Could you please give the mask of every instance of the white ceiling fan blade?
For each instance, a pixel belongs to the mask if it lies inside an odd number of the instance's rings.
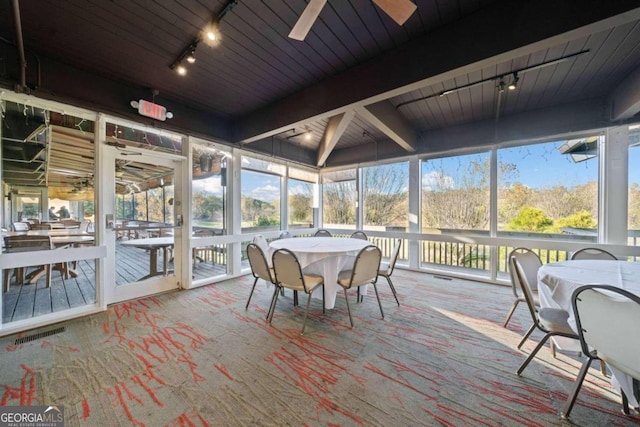
[[[296,40],[303,41],[320,13],[327,0],[310,0],[303,12],[289,34],[288,37]]]
[[[399,25],[403,25],[415,11],[417,7],[412,1],[408,0],[373,0],[373,2],[395,21]]]

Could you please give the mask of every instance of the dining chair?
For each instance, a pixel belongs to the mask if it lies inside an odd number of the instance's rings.
[[[279,236],[280,239],[285,239],[292,238],[292,234],[287,230],[284,230],[283,232],[282,230]]]
[[[17,236],[4,236],[4,242],[5,248],[4,252],[9,253],[44,250],[51,250],[55,248],[49,236],[41,236],[19,235]],[[25,267],[15,268],[16,283],[23,283],[25,276]],[[9,291],[10,282],[9,269],[5,269],[3,274],[4,286],[4,292]],[[42,267],[45,269],[46,277],[46,287],[50,287],[51,283],[51,264],[47,264]]]
[[[286,288],[305,293],[308,295],[307,303],[301,333],[304,334],[311,298],[313,293],[317,288],[321,287],[323,296],[322,301],[323,313],[325,313],[324,279],[322,276],[313,274],[304,274],[298,259],[294,253],[287,249],[279,249],[273,253],[272,259],[273,264],[274,276],[276,286],[268,316],[268,322],[272,324],[272,321],[279,293],[279,290]]]
[[[368,240],[368,238],[366,234],[362,231],[358,230],[358,231],[353,232],[350,237],[351,238],[359,239],[364,240]]]
[[[569,313],[564,309],[546,307],[538,308],[535,306],[533,294],[529,284],[529,279],[527,273],[527,265],[532,263],[533,259],[529,252],[516,252],[511,255],[510,261],[516,277],[518,285],[520,286],[532,319],[534,323],[527,332],[519,344],[518,349],[522,346],[536,328],[545,334],[516,372],[519,376],[550,337],[557,336],[578,339],[577,335],[568,323]],[[552,340],[551,342],[551,348],[553,356],[555,357],[555,348]]]
[[[332,237],[332,234],[327,230],[323,229],[319,229],[315,232],[314,237]]]
[[[246,250],[252,273],[255,279],[248,299],[245,308],[247,310],[256,285],[259,279],[262,279],[268,282],[275,284],[274,273],[273,268],[270,268],[264,253],[260,246],[254,243],[248,243]]]
[[[26,222],[13,222],[12,224],[13,230],[17,232],[20,231],[29,231],[30,229],[30,224]]]
[[[561,413],[563,418],[568,418],[592,361],[597,360],[603,361],[610,366],[635,379],[640,381],[640,366],[637,361],[640,353],[640,341],[637,337],[640,320],[640,297],[620,288],[608,285],[595,284],[578,287],[572,295],[572,306],[574,311],[582,352],[586,356],[574,383],[574,386]],[[621,389],[622,401],[622,408],[625,414],[630,414],[627,395]]]
[[[597,248],[582,248],[573,253],[570,257],[570,260],[617,260],[616,256],[603,249]]]
[[[391,279],[399,253],[401,247],[402,239],[397,239],[395,245],[388,263],[381,262],[378,271],[378,276],[385,277],[390,287],[398,306],[400,306],[396,290]]]
[[[52,229],[52,225],[49,223],[39,223],[35,224],[35,223],[30,226],[31,228],[31,230],[50,230]]]
[[[540,307],[539,296],[537,290],[537,273],[542,264],[538,255],[530,249],[522,247],[518,247],[513,249],[507,257],[511,282],[512,291],[515,298],[510,310],[503,325],[506,328],[512,316],[520,302],[526,302],[521,287],[517,282],[517,278],[515,275],[515,269],[509,261],[515,253],[523,253],[520,258],[525,269],[527,278],[531,289],[534,303],[536,309]]]
[[[382,317],[384,320],[384,315],[376,284],[381,258],[381,252],[379,248],[373,245],[369,245],[360,250],[354,263],[353,269],[341,271],[338,275],[338,284],[343,288],[351,326],[353,328],[353,321],[350,309],[347,290],[355,287],[359,288],[366,285],[372,284],[374,288]]]
[[[257,245],[262,251],[265,255],[269,253],[269,245],[267,241],[263,235],[259,234],[253,237],[253,243]],[[270,259],[267,259],[267,262],[270,267],[272,267]]]

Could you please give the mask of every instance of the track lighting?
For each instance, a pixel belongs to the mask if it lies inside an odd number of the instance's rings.
[[[216,33],[212,30],[208,30],[206,33],[207,37],[207,39],[211,41],[215,41],[217,38],[217,37]]]
[[[180,54],[170,66],[170,68],[175,70],[178,74],[183,76],[186,75],[187,70],[184,64],[185,61],[192,65],[196,60],[195,52],[198,45],[201,41],[216,41],[220,38],[217,33],[219,24],[224,16],[234,8],[238,4],[238,0],[229,0],[221,11],[216,14],[214,13],[211,21],[189,44]]]
[[[190,48],[190,50],[186,57],[187,62],[191,63],[195,63],[196,59],[195,54],[196,46],[192,45]]]
[[[506,89],[513,90],[517,89],[520,74],[531,71],[558,64],[588,53],[590,49],[586,49],[554,59],[515,70],[485,78],[480,80],[461,85],[425,96],[396,104],[396,110],[407,105],[437,97],[442,97],[459,91],[468,89],[485,84],[485,83],[499,81],[495,88],[501,93]],[[514,76],[508,87],[505,82],[504,78],[510,75]]]
[[[517,72],[514,72],[512,81],[509,85],[508,88],[509,90],[513,90],[517,89],[517,86],[519,79]]]
[[[304,140],[309,141],[312,139],[313,133],[311,130],[306,130],[304,131],[299,133],[295,133],[291,135],[286,137],[287,140],[298,137],[299,137],[303,136]],[[295,129],[291,129],[286,131],[287,132],[295,132]]]

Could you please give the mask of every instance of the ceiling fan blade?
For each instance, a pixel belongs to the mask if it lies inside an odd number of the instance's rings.
[[[320,13],[327,0],[310,0],[303,12],[289,34],[288,37],[296,40],[303,41]]]
[[[415,11],[417,7],[412,1],[408,0],[372,0],[379,7],[399,25],[403,25]]]

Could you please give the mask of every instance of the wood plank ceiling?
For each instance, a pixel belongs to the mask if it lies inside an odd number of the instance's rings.
[[[195,64],[188,65],[186,76],[179,76],[169,66],[229,3],[222,0],[41,0],[19,2],[22,30],[31,72],[28,80],[34,85],[33,65],[36,55],[41,65],[41,86],[32,92],[133,118],[129,100],[138,96],[151,100],[151,88],[160,92],[155,101],[175,112],[176,118],[161,125],[320,167],[362,162],[416,153],[423,154],[491,142],[489,137],[470,134],[469,125],[481,130],[498,121],[525,123],[551,112],[562,121],[558,108],[576,121],[549,125],[548,134],[588,128],[585,111],[599,110],[592,128],[635,119],[638,89],[622,114],[610,115],[611,102],[640,72],[640,1],[622,0],[615,2],[566,0],[514,1],[500,0],[414,0],[418,10],[400,27],[369,0],[329,0],[303,43],[286,37],[307,4],[304,0],[240,0],[219,23],[219,41],[198,43]],[[17,77],[13,44],[16,38],[11,1],[0,2],[0,53],[8,66],[0,75],[2,86],[11,87]],[[507,85],[519,69],[517,90],[497,91],[502,74]],[[538,133],[517,127],[508,138],[539,137]],[[452,143],[449,131],[465,131],[465,136]],[[535,69],[540,64],[572,55],[576,56]],[[311,131],[311,141],[301,134]]]

